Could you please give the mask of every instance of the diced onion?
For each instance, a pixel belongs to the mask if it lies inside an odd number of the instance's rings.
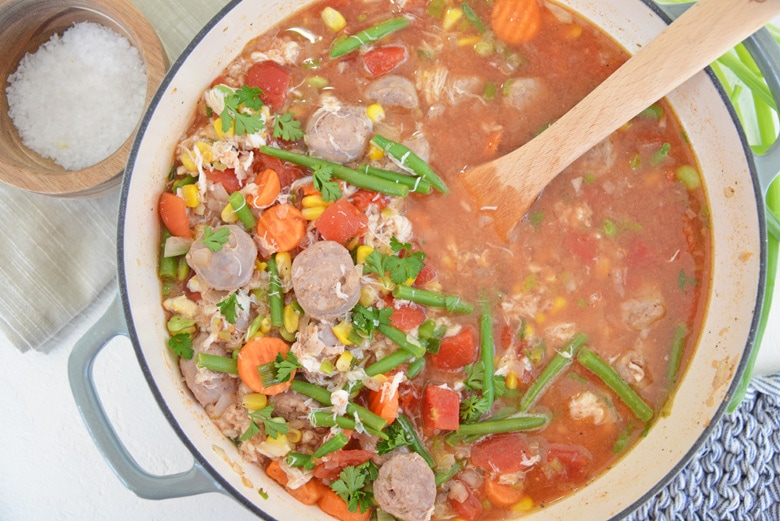
[[[173,257],[185,254],[189,251],[194,239],[173,236],[166,239],[163,255],[165,257]]]

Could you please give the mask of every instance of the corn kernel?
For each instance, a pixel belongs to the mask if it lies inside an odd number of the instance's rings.
[[[449,30],[453,28],[456,23],[460,21],[463,15],[462,9],[457,7],[451,7],[446,10],[442,23],[443,30]]]
[[[229,224],[237,222],[237,217],[233,211],[232,206],[228,203],[223,209],[221,213],[221,217],[222,221]]]
[[[231,339],[232,334],[230,331],[226,330],[222,330],[217,333],[218,340],[219,339],[225,341],[227,341]]]
[[[457,46],[462,46],[460,47],[469,46],[474,46],[481,42],[482,38],[479,36],[469,36],[467,37],[458,38],[456,41]]]
[[[214,159],[213,150],[210,144],[204,141],[200,141],[195,145],[198,151],[204,162],[211,163]]]
[[[214,128],[217,136],[220,140],[233,137],[235,132],[235,123],[233,120],[230,127],[227,131],[223,131],[222,120],[219,116],[214,122]]]
[[[300,442],[302,438],[302,430],[294,428],[289,428],[287,434],[286,433],[287,440],[291,443],[295,444]]]
[[[283,309],[283,326],[288,332],[293,333],[298,330],[299,324],[300,316],[294,306],[290,304],[286,304]]]
[[[265,271],[267,268],[267,262],[263,262],[259,260],[255,260],[255,269],[259,271]]]
[[[512,390],[517,389],[518,385],[518,379],[517,375],[513,372],[509,372],[505,378],[505,382],[506,388]]]
[[[348,351],[344,351],[337,360],[335,365],[337,370],[341,372],[347,372],[351,367],[352,362],[354,358],[352,354]]]
[[[303,197],[301,201],[302,208],[312,208],[326,206],[330,203],[325,202],[320,194],[316,194]]]
[[[385,118],[385,113],[384,109],[381,104],[375,103],[369,105],[366,109],[366,114],[369,119],[375,123],[381,123]]]
[[[245,394],[242,398],[242,404],[246,409],[251,410],[258,410],[262,409],[267,406],[268,400],[267,395],[260,393],[251,393]]]
[[[268,434],[265,441],[271,444],[282,446],[288,446],[288,440],[286,435],[279,433],[276,438]]]
[[[182,197],[184,199],[185,205],[191,208],[197,207],[200,203],[200,199],[199,192],[197,185],[193,184],[188,184],[181,187]]]
[[[263,333],[264,334],[268,333],[271,330],[272,326],[272,322],[270,316],[265,316],[262,320],[260,324],[259,332]]]
[[[523,337],[527,339],[533,338],[535,333],[535,329],[534,329],[533,325],[526,323],[524,327],[523,333]]]
[[[360,292],[359,303],[364,306],[368,307],[374,304],[378,299],[378,295],[375,289],[368,286],[362,286]]]
[[[368,155],[371,160],[381,160],[385,155],[384,150],[372,143],[371,141]]]
[[[341,13],[332,7],[329,6],[324,8],[321,14],[322,19],[328,28],[335,32],[341,31],[347,24],[346,20]]]
[[[356,262],[359,264],[365,264],[367,258],[374,250],[373,246],[366,245],[362,245],[357,248],[356,255]]]
[[[514,512],[525,512],[529,511],[534,508],[534,503],[533,499],[528,496],[526,496],[510,508]]]
[[[280,252],[276,254],[277,270],[278,274],[282,280],[289,280],[291,275],[291,256],[289,252]]]
[[[344,320],[337,324],[331,327],[332,331],[336,337],[342,344],[347,345],[352,345],[353,343],[349,340],[349,336],[353,328],[350,322],[346,320]]]
[[[535,320],[538,324],[542,324],[544,323],[546,318],[545,314],[541,312],[537,312],[535,316]]]
[[[566,307],[567,303],[567,299],[563,296],[559,296],[554,299],[552,309],[556,312],[561,310]]]
[[[197,166],[194,160],[191,155],[190,151],[186,151],[180,155],[179,159],[182,164],[188,171],[193,172],[197,172]]]
[[[304,219],[309,221],[313,221],[319,218],[322,214],[326,208],[325,206],[315,206],[317,207],[304,208],[300,211]]]

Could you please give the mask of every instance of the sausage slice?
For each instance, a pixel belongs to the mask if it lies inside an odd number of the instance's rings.
[[[436,489],[434,473],[421,456],[416,453],[395,455],[380,467],[377,478],[374,483],[374,496],[379,505],[383,510],[404,521],[428,521],[433,513],[436,496]]]
[[[348,250],[339,243],[332,241],[321,241],[315,243],[296,256],[292,264],[292,283],[298,302],[306,313],[319,320],[330,321],[346,313],[354,307],[360,298],[360,280],[362,269],[354,264]]]

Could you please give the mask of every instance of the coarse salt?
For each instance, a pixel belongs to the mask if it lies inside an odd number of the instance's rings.
[[[127,39],[108,28],[94,22],[81,22],[75,24],[60,35],[55,35],[34,52],[25,55],[14,73],[9,76],[9,84],[6,89],[10,116],[25,146],[69,170],[78,170],[95,164],[106,158],[119,148],[131,134],[140,118],[145,103],[147,79],[144,64],[139,52]]]

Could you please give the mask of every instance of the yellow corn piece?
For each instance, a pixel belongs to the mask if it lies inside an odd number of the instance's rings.
[[[369,105],[366,109],[366,114],[369,119],[375,123],[381,123],[385,118],[385,111],[382,105],[377,103],[374,103]]]
[[[552,308],[554,312],[560,311],[561,310],[565,308],[567,304],[567,298],[563,296],[559,296],[554,299]]]
[[[226,138],[232,138],[235,133],[235,123],[233,120],[230,127],[227,132],[222,130],[222,120],[219,116],[214,122],[214,128],[218,139],[222,140]]]
[[[229,224],[237,222],[237,217],[233,211],[232,207],[229,202],[223,209],[221,213],[221,217],[222,221]]]
[[[226,341],[230,340],[231,336],[232,336],[232,332],[228,330],[222,330],[217,333],[217,337],[221,340]]]
[[[213,151],[212,147],[209,143],[202,141],[198,141],[196,146],[204,162],[211,163],[214,159]]]
[[[332,7],[329,6],[324,8],[321,14],[322,19],[328,28],[335,32],[341,31],[347,24],[346,20],[341,13]]]
[[[525,512],[529,511],[534,508],[534,503],[533,499],[526,495],[524,498],[510,508],[514,512]]]
[[[474,46],[481,42],[482,38],[479,36],[469,36],[467,37],[458,38],[456,41],[457,46],[462,46],[460,47],[469,46]]]
[[[299,327],[300,316],[294,306],[290,304],[286,304],[283,309],[283,326],[289,333],[293,333],[297,331]]]
[[[277,270],[279,275],[282,280],[289,280],[291,275],[291,256],[289,252],[280,252],[276,254]]]
[[[302,432],[300,429],[292,428],[288,428],[288,431],[286,435],[288,442],[295,444],[300,442],[302,438]]]
[[[193,172],[197,172],[197,166],[192,156],[190,151],[187,151],[180,155],[179,159],[182,164],[188,171]]]
[[[263,262],[259,260],[255,260],[255,269],[262,272],[266,270],[267,268],[267,262]]]
[[[361,245],[357,247],[356,256],[356,260],[357,264],[365,264],[367,258],[374,250],[373,246],[365,245]]]
[[[518,385],[518,379],[517,375],[513,372],[509,372],[506,377],[505,380],[505,384],[507,389],[511,389],[512,390],[517,389]]]
[[[381,160],[385,154],[383,150],[372,142],[370,142],[369,151],[368,155],[371,160]]]
[[[335,365],[337,370],[341,372],[347,372],[351,367],[352,362],[354,358],[352,354],[348,351],[344,351],[337,360]]]
[[[462,9],[457,7],[451,7],[446,10],[442,23],[443,29],[448,30],[452,29],[461,19],[463,15]]]
[[[271,330],[272,326],[272,322],[270,316],[265,316],[262,320],[260,325],[259,332],[266,334]]]
[[[535,333],[535,330],[532,324],[526,323],[523,330],[523,336],[528,339],[529,338],[533,338]]]
[[[362,286],[360,292],[359,303],[362,305],[367,307],[373,305],[378,299],[378,295],[376,291],[372,288],[367,286]]]
[[[262,409],[267,406],[268,400],[266,395],[261,393],[251,393],[245,394],[242,398],[242,404],[246,409],[251,410],[258,410]]]
[[[546,318],[545,314],[541,312],[537,312],[535,315],[535,320],[538,324],[542,324],[544,323]]]
[[[196,207],[200,204],[200,200],[199,191],[197,185],[193,184],[188,184],[181,187],[182,197],[184,200],[186,206],[192,208]]]
[[[302,208],[311,208],[322,207],[330,204],[325,202],[320,194],[316,194],[303,197],[301,201]]]
[[[313,221],[319,218],[322,214],[326,208],[326,206],[314,206],[316,207],[304,208],[301,211],[303,218],[309,221]]]
[[[346,345],[350,345],[354,344],[349,340],[349,335],[352,330],[352,325],[348,320],[344,320],[337,324],[331,327],[332,331],[336,337],[342,344]]]
[[[286,435],[281,433],[276,437],[269,435],[267,436],[265,441],[271,444],[281,446],[289,446],[288,440]]]

